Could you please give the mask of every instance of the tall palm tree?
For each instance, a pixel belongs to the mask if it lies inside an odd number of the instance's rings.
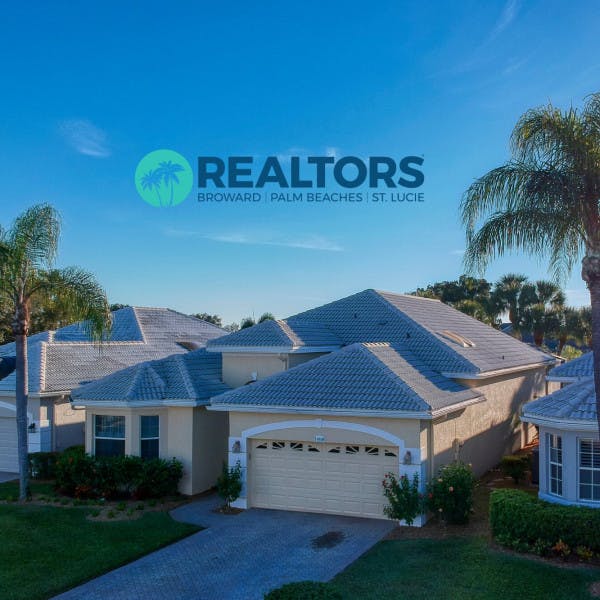
[[[563,111],[551,105],[529,110],[517,122],[511,137],[511,159],[505,164],[492,170],[474,182],[465,193],[461,206],[462,219],[467,233],[466,265],[471,269],[483,270],[492,259],[514,249],[535,255],[547,257],[556,277],[561,278],[571,271],[577,261],[582,258],[582,276],[590,292],[593,328],[594,374],[598,407],[597,413],[600,428],[600,404],[598,397],[600,386],[600,92],[590,96],[581,110],[573,108]]]
[[[30,208],[19,216],[8,230],[0,229],[0,299],[10,306],[13,315],[12,330],[16,347],[16,363],[15,367],[16,383],[16,415],[20,485],[19,498],[24,501],[29,495],[27,425],[28,379],[27,336],[29,332],[32,302],[48,296],[59,294],[63,300],[68,301],[72,309],[72,314],[85,322],[84,326],[93,339],[102,340],[110,328],[110,314],[105,293],[91,274],[77,267],[58,269],[53,268],[57,252],[60,233],[60,221],[58,213],[50,205],[38,205]]]
[[[584,320],[582,317],[582,310],[572,307],[565,306],[555,309],[555,320],[556,328],[554,332],[558,340],[556,354],[561,355],[566,343],[570,340],[580,344],[585,344],[586,331]]]
[[[159,167],[157,170],[165,185],[170,188],[170,205],[173,205],[174,197],[174,184],[179,184],[179,180],[177,173],[184,171],[184,166],[174,162],[170,161],[164,161],[159,163]]]
[[[509,319],[513,327],[513,331],[516,333],[519,327],[518,309],[519,305],[519,297],[523,286],[527,280],[527,276],[520,274],[510,273],[501,277],[496,284],[494,290],[493,295],[503,311],[508,311]]]
[[[534,283],[524,283],[519,296],[518,309],[519,330],[531,332],[535,343],[538,347],[542,345],[546,336],[556,332],[558,325],[558,313],[565,305],[566,299],[563,291],[557,284],[551,281],[541,280]]]

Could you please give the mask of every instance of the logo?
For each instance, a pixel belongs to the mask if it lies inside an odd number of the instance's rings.
[[[180,154],[174,151],[166,149],[161,149],[148,153],[139,163],[135,172],[135,183],[137,191],[144,201],[155,207],[174,207],[184,201],[192,190],[194,177],[192,169],[187,160]]]

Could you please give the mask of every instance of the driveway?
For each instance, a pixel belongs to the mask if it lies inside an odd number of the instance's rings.
[[[8,472],[4,471],[0,471],[0,483],[3,483],[11,481],[18,479],[19,475],[18,473]]]
[[[390,531],[394,527],[391,521],[362,519],[332,515],[253,509],[234,515],[223,515],[213,512],[219,500],[212,496],[178,508],[171,515],[176,519],[208,527],[200,532],[58,596],[60,600],[95,600],[142,599],[146,600],[181,599],[261,600],[266,592],[288,582],[304,580],[327,581],[355,560]]]

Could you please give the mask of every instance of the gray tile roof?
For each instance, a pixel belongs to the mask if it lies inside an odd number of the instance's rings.
[[[80,324],[71,325],[52,332],[45,332],[28,337],[29,379],[29,393],[54,392],[67,392],[84,383],[98,379],[123,368],[145,361],[162,358],[172,354],[189,352],[180,343],[185,342],[197,348],[205,347],[207,340],[223,335],[223,330],[207,322],[164,308],[129,307],[113,312],[113,325],[110,339],[100,345],[89,340]],[[15,384],[15,372],[0,380],[0,395],[14,394]],[[15,356],[14,342],[0,347],[0,356]]]
[[[539,419],[557,421],[578,421],[596,424],[596,397],[593,377],[588,377],[577,382],[572,383],[546,396],[525,404],[522,411],[523,415],[523,420],[535,422]]]
[[[464,387],[432,370],[407,349],[383,343],[357,343],[270,377],[212,398],[213,405],[240,406],[301,407],[307,409],[323,409],[428,412],[480,397],[480,392]]]
[[[214,349],[218,348],[247,347],[260,347],[279,348],[292,350],[296,348],[309,347],[339,347],[343,345],[342,341],[323,324],[316,321],[292,317],[285,320],[267,320],[252,327],[243,329],[218,339],[211,340],[210,347]]]
[[[71,396],[74,402],[78,403],[110,401],[112,403],[146,403],[150,405],[162,404],[166,401],[181,401],[207,403],[210,397],[224,392],[229,389],[221,380],[221,355],[217,353],[208,353],[204,348],[184,354],[178,354],[156,360],[141,363],[119,371],[73,390]]]
[[[571,380],[575,381],[582,378],[593,376],[593,352],[587,352],[581,356],[572,360],[567,361],[550,370],[548,374],[548,379],[551,380],[555,379],[567,381]]]
[[[373,290],[366,290],[356,294],[304,312],[285,320],[298,328],[301,322],[317,324],[338,338],[345,345],[359,342],[385,342],[400,344],[422,360],[435,371],[446,373],[461,373],[474,375],[509,368],[542,363],[552,364],[553,358],[439,301],[417,297]],[[241,332],[210,342],[208,348],[225,349],[229,343],[237,346],[258,347],[270,344],[275,338],[270,336],[265,343],[267,328],[258,325]],[[448,330],[473,342],[472,348],[448,338],[443,332]]]

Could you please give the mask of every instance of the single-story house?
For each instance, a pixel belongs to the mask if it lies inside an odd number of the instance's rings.
[[[73,409],[85,409],[86,423],[86,452],[102,456],[123,455],[136,455],[145,458],[178,458],[184,465],[184,477],[180,486],[182,493],[191,495],[213,487],[227,454],[228,421],[225,413],[207,412],[206,407],[211,397],[230,389],[222,382],[221,356],[202,349],[135,365],[83,386],[71,392]]]
[[[593,376],[593,353],[590,352],[556,367],[549,372],[547,381],[560,383],[561,388],[524,406],[522,412],[522,420],[538,427],[539,431],[539,497],[552,502],[600,507],[600,443],[596,407],[596,395]]]
[[[382,474],[387,471],[408,475],[419,474],[422,486],[443,465],[457,458],[472,464],[476,474],[481,474],[497,463],[503,454],[516,450],[528,441],[534,430],[518,421],[521,405],[545,393],[545,373],[555,359],[436,300],[372,290],[367,290],[280,321],[269,321],[209,342],[206,350],[222,354],[223,381],[234,390],[212,398],[209,410],[229,412],[229,464],[242,466],[244,488],[236,506],[329,512],[356,516],[383,517]]]
[[[82,411],[74,411],[69,401],[71,391],[84,383],[95,380],[134,364],[203,347],[207,341],[225,334],[223,330],[207,322],[164,308],[127,307],[114,312],[110,339],[101,345],[90,341],[80,323],[33,335],[28,338],[29,384],[28,416],[29,426],[28,440],[30,452],[60,450],[72,445],[84,443],[84,415]],[[0,384],[0,471],[18,472],[15,409],[15,376],[14,367],[15,345],[11,343],[0,346],[1,373]]]
[[[105,452],[107,447],[122,453],[143,454],[148,416],[159,422],[158,456],[176,456],[186,463],[186,476],[181,490],[186,493],[202,492],[208,481],[195,478],[198,464],[211,459],[204,449],[212,446],[219,460],[223,450],[230,466],[242,466],[243,490],[235,506],[325,512],[356,516],[383,518],[382,478],[386,472],[420,476],[421,487],[443,465],[457,458],[472,464],[477,475],[495,465],[502,455],[526,444],[534,430],[517,419],[523,404],[545,393],[547,369],[555,364],[555,359],[436,300],[372,290],[367,290],[282,320],[265,322],[207,342],[206,352],[188,355],[200,364],[212,356],[220,365],[220,373],[201,383],[202,393],[186,391],[181,398],[165,389],[163,372],[170,359],[109,377],[73,392],[73,405],[85,407],[87,415],[87,450]],[[189,369],[168,368],[171,377],[193,382],[200,376]],[[217,425],[223,442],[218,444],[206,420],[211,415],[224,419]],[[194,448],[204,437],[208,442],[200,449]],[[129,388],[124,382],[145,381]],[[224,389],[216,390],[216,376]]]

